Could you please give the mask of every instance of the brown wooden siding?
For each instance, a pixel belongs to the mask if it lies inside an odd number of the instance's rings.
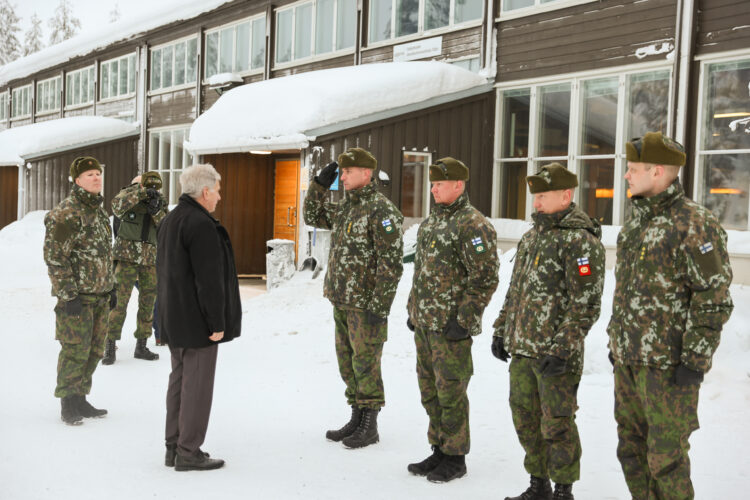
[[[60,118],[59,111],[57,111],[57,112],[49,114],[41,115],[37,115],[35,118],[35,123],[38,123],[46,121],[58,119]]]
[[[14,166],[8,166],[4,167],[0,167],[0,229],[17,220],[18,208],[18,167]]]
[[[136,117],[136,98],[134,96],[129,98],[105,102],[98,102],[96,108],[96,114],[99,116],[109,117],[123,119],[121,118],[131,117],[134,121]],[[132,113],[126,115],[120,113]]]
[[[64,117],[81,116],[94,116],[94,109],[93,105],[90,106],[82,107],[64,111]]]
[[[750,0],[697,0],[698,10],[696,17],[696,23],[697,33],[695,43],[696,55],[706,54],[725,51],[750,48]]]
[[[148,128],[167,126],[191,122],[196,118],[196,97],[195,99],[196,91],[195,87],[154,95],[148,98]]]
[[[674,34],[676,22],[676,0],[604,0],[596,3],[590,3],[499,23],[497,46],[497,81],[509,81],[625,65],[634,63],[665,59],[666,54],[651,55],[640,59],[635,56],[636,49],[653,44],[659,46],[664,42],[674,45]]]
[[[450,60],[464,57],[474,55],[478,56],[480,52],[482,43],[482,29],[480,25],[472,28],[445,33],[437,36],[442,36],[442,48],[441,55],[430,59],[434,60]],[[393,58],[393,46],[408,42],[398,42],[372,49],[362,48],[362,64],[386,62],[392,62]],[[428,39],[434,37],[426,36],[421,39]]]
[[[272,71],[272,78],[274,78],[312,71],[326,69],[349,66],[354,65],[354,53],[334,58],[326,59],[296,66],[289,67],[282,69]]]

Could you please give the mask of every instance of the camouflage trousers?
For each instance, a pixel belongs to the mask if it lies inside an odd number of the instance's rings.
[[[109,329],[107,339],[116,341],[121,339],[122,328],[126,317],[127,308],[136,280],[138,283],[138,289],[139,299],[137,315],[137,325],[134,335],[137,340],[151,337],[154,305],[156,299],[157,287],[155,266],[144,266],[122,261],[117,261],[115,269],[115,278],[117,293],[117,306],[109,314]]]
[[[415,328],[415,340],[417,355],[417,374],[422,404],[429,416],[428,441],[431,445],[438,446],[443,453],[450,455],[467,455],[470,450],[469,402],[467,388],[473,372],[473,363],[471,351],[473,341],[471,337],[457,341],[448,340],[443,334]]]
[[[673,383],[674,367],[666,370],[645,366],[628,366],[617,363],[614,370],[615,388],[615,416],[618,426],[618,440],[617,454],[630,492],[634,500],[690,500],[694,498],[694,491],[690,477],[689,440],[691,433],[699,428],[697,413],[699,386],[678,386]]]
[[[348,405],[372,409],[379,409],[385,405],[384,388],[381,372],[381,361],[384,343],[387,339],[387,324],[375,326],[366,324],[365,319],[365,312],[334,307],[335,335],[335,345],[340,374],[346,386],[345,393]]]
[[[107,323],[109,311],[109,294],[101,296],[95,295],[80,295],[83,306],[81,315],[71,315],[64,310],[64,302],[59,300],[55,308],[56,320],[56,333],[55,337],[61,344],[57,369],[57,385],[55,391],[55,396],[60,398],[78,395],[86,395],[90,392],[93,374],[104,353],[104,345],[107,332]]]
[[[551,478],[555,483],[571,484],[580,478],[580,460],[582,452],[575,416],[577,409],[577,392],[581,374],[567,373],[559,376],[549,377],[542,377],[540,370],[540,360],[521,356],[513,356],[510,365],[510,405],[514,424],[518,438],[525,451],[524,467],[529,474],[541,478]]]

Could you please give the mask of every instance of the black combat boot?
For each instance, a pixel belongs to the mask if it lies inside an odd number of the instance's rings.
[[[428,457],[421,462],[409,464],[407,470],[414,475],[425,476],[435,469],[440,463],[445,455],[441,452],[438,446],[432,445],[433,454]]]
[[[105,354],[102,360],[102,365],[111,365],[115,362],[116,358],[116,352],[115,354],[116,348],[115,341],[107,339],[105,345]]]
[[[572,484],[555,484],[555,487],[552,499],[555,500],[574,500],[574,497],[572,493]]]
[[[326,439],[333,441],[338,442],[354,433],[360,422],[362,414],[362,409],[353,404],[350,420],[341,428],[337,430],[330,430],[326,432]]]
[[[79,425],[83,424],[83,417],[80,413],[76,400],[77,396],[70,396],[61,398],[61,418],[64,423],[68,425]]]
[[[136,347],[134,352],[134,356],[136,359],[151,360],[159,360],[159,355],[150,351],[146,346],[147,341],[146,337],[142,339],[138,339],[136,343]]]
[[[379,442],[379,436],[377,426],[377,417],[380,409],[371,409],[365,408],[361,410],[362,415],[358,426],[353,433],[342,440],[343,445],[350,449],[363,447]]]
[[[77,407],[79,411],[79,414],[85,418],[97,418],[104,417],[109,412],[105,409],[98,409],[92,406],[86,399],[85,395],[78,395],[80,396],[75,396],[76,400]]]
[[[188,456],[184,456],[180,454],[176,454],[175,463],[175,470],[178,471],[201,470],[211,470],[220,468],[226,463],[221,459],[214,459],[210,458],[209,454],[200,450],[194,455]]]
[[[167,443],[166,445],[165,462],[165,466],[169,467],[173,467],[175,466],[177,443]]]
[[[432,482],[438,483],[442,483],[463,477],[468,472],[465,463],[465,455],[444,455],[441,461],[434,470],[427,474],[427,479]]]
[[[552,500],[552,496],[553,494],[551,485],[549,479],[531,476],[529,488],[519,496],[513,497],[506,497],[505,500]]]

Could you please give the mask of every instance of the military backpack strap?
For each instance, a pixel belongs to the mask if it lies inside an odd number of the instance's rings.
[[[121,221],[120,218],[115,215],[113,215],[113,219],[112,224],[113,234],[115,238],[118,236]]]

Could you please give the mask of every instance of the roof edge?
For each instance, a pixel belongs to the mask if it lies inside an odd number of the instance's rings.
[[[24,163],[29,160],[40,158],[45,156],[49,156],[54,154],[87,147],[100,144],[102,143],[115,141],[134,136],[140,135],[141,131],[141,127],[140,123],[133,130],[111,137],[97,139],[52,149],[41,152],[37,152],[29,155],[20,155],[20,157]]]

